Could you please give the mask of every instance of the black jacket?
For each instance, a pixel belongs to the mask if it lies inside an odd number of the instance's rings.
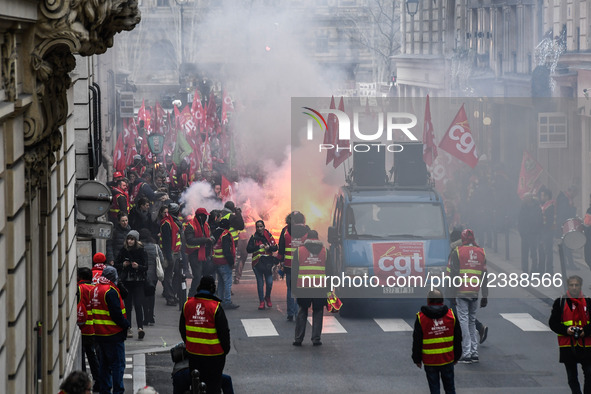
[[[218,338],[225,355],[227,355],[230,351],[231,344],[230,339],[230,331],[227,319],[224,311],[220,303],[220,305],[215,314],[215,326]],[[186,343],[186,323],[184,313],[184,309],[181,313],[179,324],[179,332],[184,342]],[[199,291],[196,296],[221,302],[220,299],[208,292],[204,291]]]
[[[213,244],[211,238],[205,236],[205,231],[204,229],[207,218],[207,216],[203,214],[197,215],[197,220],[201,228],[203,236],[201,237],[197,237],[194,230],[192,226],[185,227],[184,236],[185,236],[185,240],[188,246],[200,246],[204,245],[206,257],[212,256],[212,248]],[[213,232],[210,228],[210,235],[213,236]],[[196,225],[194,220],[192,225]],[[198,251],[193,254],[197,255]]]
[[[222,242],[223,255],[230,266],[233,267],[235,263],[235,254],[232,253],[232,249],[234,241],[230,234],[227,236],[223,237]],[[225,229],[222,228],[217,228],[214,232],[214,237],[217,243],[217,241]]]
[[[549,321],[549,326],[554,333],[562,335],[567,335],[567,328],[569,328],[562,323],[562,315],[564,303],[567,303],[572,309],[572,303],[569,297],[565,296],[556,299],[553,304],[551,315]],[[591,357],[591,347],[582,348],[577,346],[575,347],[565,347],[559,348],[559,362],[563,363],[568,362],[580,362],[583,360],[588,361]],[[591,325],[587,325],[583,327],[584,335],[583,340],[585,344],[591,341]],[[586,297],[587,313],[589,316],[589,309],[591,306],[591,299]]]
[[[417,315],[414,326],[412,352],[412,359],[415,364],[422,362],[422,350],[423,332]],[[454,328],[454,337],[453,341],[454,357],[454,362],[457,362],[461,358],[462,352],[462,334],[458,318],[456,316]],[[444,305],[428,305],[421,307],[421,311],[428,317],[432,319],[438,319],[443,317],[449,310],[448,306]]]
[[[107,262],[115,261],[115,259],[119,253],[125,242],[127,234],[131,229],[129,225],[123,229],[119,223],[115,223],[111,238],[106,242],[106,256]]]
[[[121,281],[128,282],[145,281],[148,268],[147,256],[143,247],[128,249],[124,247],[121,250],[115,262],[114,266],[117,270]],[[138,268],[132,268],[131,263],[124,268],[123,263],[127,260],[138,263]]]
[[[114,289],[109,289],[105,295],[105,300],[110,313],[111,320],[124,330],[114,335],[106,336],[96,335],[94,336],[97,342],[113,343],[122,342],[127,339],[127,330],[130,326],[128,320],[124,318],[121,307],[119,296]],[[122,298],[125,298],[122,293]]]

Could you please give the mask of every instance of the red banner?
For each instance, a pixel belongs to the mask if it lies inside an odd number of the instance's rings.
[[[234,187],[234,183],[229,181],[226,177],[222,175],[221,180],[221,189],[220,198],[221,196],[223,202],[225,202],[233,199]]]
[[[425,273],[424,242],[408,241],[406,242],[392,242],[376,243],[372,244],[373,254],[373,265],[374,273],[380,280],[380,284],[393,286],[392,278],[387,284],[387,277],[400,277],[417,276],[424,277]]]
[[[424,120],[423,141],[423,159],[427,166],[432,166],[438,154],[436,143],[435,145],[434,129],[431,118],[429,95],[427,95]]]
[[[537,184],[536,182],[543,170],[543,167],[526,151],[524,151],[522,161],[521,168],[518,185],[517,193],[521,199],[524,195],[524,194],[529,192],[533,192],[536,188]]]
[[[463,104],[451,124],[448,130],[439,145],[439,147],[470,166],[473,168],[478,164],[478,155],[475,142],[471,133],[464,107]]]
[[[333,165],[335,169],[348,158],[352,155],[352,152],[348,150],[350,146],[350,140],[341,140],[338,138],[336,138],[336,144],[340,149],[335,149]],[[338,109],[343,112],[345,112],[343,100],[343,96],[341,98]],[[335,127],[334,131],[336,136],[338,127]],[[345,149],[340,150],[344,147]]]

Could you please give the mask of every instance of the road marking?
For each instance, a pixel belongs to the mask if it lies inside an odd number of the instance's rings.
[[[540,332],[547,331],[551,331],[550,328],[541,322],[535,319],[528,313],[500,313],[501,316],[515,325],[523,331],[535,331]]]
[[[133,356],[133,392],[136,393],[140,389],[146,386],[146,371],[145,354],[141,353]]]
[[[133,378],[132,374],[124,374],[123,377],[125,379],[132,380]]]
[[[374,320],[380,327],[384,332],[396,332],[409,331],[413,331],[413,329],[405,320],[401,319],[381,319],[375,318]]]
[[[347,333],[345,329],[334,316],[323,316],[323,323],[322,334]],[[310,315],[308,319],[309,324],[312,325],[313,319]]]
[[[278,336],[279,335],[270,319],[268,318],[260,318],[258,319],[241,319],[242,324],[245,330],[248,337]]]

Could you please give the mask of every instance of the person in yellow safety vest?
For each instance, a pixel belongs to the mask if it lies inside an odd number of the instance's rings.
[[[219,287],[218,296],[222,299],[223,305],[226,310],[239,308],[239,306],[231,302],[232,274],[232,269],[235,264],[236,254],[235,246],[231,235],[228,230],[230,222],[226,219],[221,219],[218,224],[218,228],[215,230],[213,235],[215,240],[213,248],[213,262],[218,278]]]
[[[239,237],[239,233],[244,230],[245,227],[241,209],[236,207],[235,206],[234,202],[228,200],[225,204],[221,214],[221,219],[228,219],[230,226],[229,230],[236,247]]]
[[[292,261],[293,253],[296,249],[304,244],[309,227],[305,225],[305,217],[300,211],[292,211],[285,219],[286,225],[281,232],[278,244],[278,251],[277,258],[282,264],[283,270],[285,274],[287,290],[286,295],[287,311],[287,320],[292,322],[297,310],[297,304],[291,294]]]
[[[130,205],[128,191],[129,182],[128,182],[127,178],[122,178],[117,181],[117,185],[111,189],[112,195],[112,200],[108,216],[110,221],[116,224],[118,220],[118,216],[120,212],[124,213],[125,215],[129,215]]]
[[[127,331],[130,326],[127,317],[123,298],[117,285],[118,280],[117,271],[113,266],[106,266],[93,291],[92,304],[92,309],[94,321],[95,339],[101,364],[99,373],[100,393],[110,393],[112,388],[114,394],[122,394],[126,391],[123,382],[123,376],[125,368],[125,347],[124,342],[127,337]]]
[[[462,333],[459,323],[451,309],[443,303],[444,299],[443,294],[440,290],[434,289],[428,293],[426,306],[422,306],[415,321],[413,334],[412,357],[413,362],[420,368],[424,365],[429,388],[431,393],[440,393],[440,378],[446,393],[455,393],[454,372],[454,366],[461,357],[462,353]]]
[[[323,285],[326,274],[326,250],[321,241],[318,240],[318,233],[314,230],[309,230],[306,241],[295,251],[293,262],[294,273],[297,273],[298,281],[297,279],[298,288],[306,288],[303,290],[305,297],[298,297],[297,301],[299,308],[296,319],[294,346],[301,346],[305,333],[307,322],[309,308],[311,305],[313,310],[312,333],[311,339],[314,347],[322,345],[321,339],[321,335],[323,323],[323,310],[327,303],[326,291]]]
[[[159,213],[160,221],[160,232],[159,245],[165,258],[163,263],[164,275],[163,287],[164,295],[167,301],[165,305],[172,306],[176,306],[179,302],[172,282],[175,265],[180,265],[180,256],[182,242],[180,233],[181,229],[174,219],[169,213],[169,207],[162,206]],[[175,203],[171,203],[170,206],[179,206]]]
[[[476,311],[478,307],[477,303],[480,290],[482,290],[481,308],[487,307],[488,287],[486,261],[484,250],[476,244],[474,234],[471,229],[464,229],[461,234],[462,245],[457,247],[452,253],[448,263],[447,271],[452,280],[457,277],[461,278],[461,287],[450,286],[450,297],[452,306],[456,305],[457,316],[463,333],[462,346],[463,354],[458,362],[467,364],[479,362],[478,346],[480,341],[480,337],[475,324]]]
[[[226,357],[230,350],[230,332],[227,319],[221,304],[221,300],[214,295],[216,290],[215,281],[212,276],[208,275],[201,278],[196,295],[188,299],[184,305],[179,322],[179,331],[189,355],[189,367],[191,371],[195,369],[199,371],[201,381],[205,382],[207,389],[207,393],[219,393],[221,388],[222,374],[225,365]]]
[[[591,335],[590,315],[591,299],[584,296],[582,292],[583,278],[574,274],[567,279],[568,290],[565,295],[554,301],[548,326],[558,335],[559,355],[559,362],[564,364],[567,374],[568,384],[571,389],[572,393],[581,393],[580,385],[578,379],[578,364],[581,363],[584,376],[584,393],[591,393],[591,339],[588,339]]]
[[[92,295],[95,287],[92,282],[93,277],[93,273],[91,269],[87,267],[80,267],[77,271],[78,297],[77,314],[78,316],[77,323],[82,335],[82,347],[83,353],[88,361],[91,373],[95,382],[94,391],[99,391],[98,381],[99,373],[99,364],[95,349],[94,332],[94,321],[92,311]],[[82,356],[82,370],[86,372],[85,358]]]

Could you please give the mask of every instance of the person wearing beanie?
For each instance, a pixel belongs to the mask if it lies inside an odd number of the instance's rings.
[[[135,230],[130,230],[127,235],[125,242],[117,257],[114,265],[128,293],[125,299],[125,306],[127,313],[131,320],[132,313],[135,307],[136,322],[138,329],[138,339],[143,339],[145,335],[143,328],[144,326],[143,305],[144,301],[144,290],[148,267],[146,253],[142,243],[139,240],[139,233]],[[133,337],[133,333],[130,325],[128,332],[128,337]]]
[[[215,296],[216,287],[214,278],[208,275],[201,278],[196,295],[185,302],[179,321],[179,332],[186,346],[189,360],[189,367],[191,371],[197,369],[200,373],[200,380],[206,383],[207,393],[220,393],[222,381],[222,375],[226,360],[226,356],[230,350],[230,332],[227,319],[220,299]]]
[[[106,266],[103,270],[102,276],[98,279],[92,300],[92,311],[95,319],[93,323],[99,359],[101,363],[98,379],[101,393],[125,393],[125,388],[123,382],[123,376],[125,368],[125,348],[124,343],[129,325],[125,311],[125,306],[117,284],[118,278],[117,270],[111,266]]]
[[[484,250],[476,244],[474,233],[471,229],[464,229],[461,233],[462,244],[454,249],[448,263],[447,271],[453,282],[455,277],[461,278],[462,286],[458,288],[453,286],[449,289],[452,306],[456,306],[457,316],[462,330],[462,356],[458,362],[467,364],[479,362],[478,346],[481,341],[475,323],[475,318],[480,290],[482,290],[481,308],[486,307],[488,294],[486,259]]]
[[[105,254],[101,253],[102,252],[98,252],[93,256],[92,263],[93,261],[92,272],[92,283],[95,284],[97,283],[99,277],[102,276],[103,269],[105,268],[106,258]]]

